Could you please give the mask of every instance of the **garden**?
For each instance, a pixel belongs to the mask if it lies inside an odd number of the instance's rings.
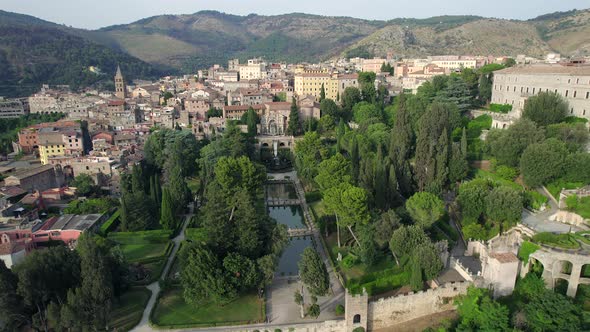
[[[159,279],[168,257],[173,248],[173,243],[169,240],[173,233],[173,230],[154,230],[152,231],[124,232],[115,232],[109,233],[107,238],[118,246],[129,264],[134,284],[146,285]]]
[[[243,294],[238,298],[227,304],[223,305],[205,302],[199,305],[194,305],[186,303],[183,296],[183,291],[181,287],[172,287],[163,290],[151,315],[151,322],[161,328],[169,328],[202,327],[236,325],[260,323],[264,321],[265,314],[264,310],[264,301],[258,297],[256,293],[251,293]]]
[[[128,290],[117,299],[114,300],[113,306],[110,315],[110,328],[115,331],[127,331],[131,329],[139,323],[142,317],[144,310],[151,295],[151,291],[144,287],[135,287]]]

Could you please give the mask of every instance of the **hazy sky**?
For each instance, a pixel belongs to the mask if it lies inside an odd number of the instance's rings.
[[[92,29],[117,24],[129,23],[142,18],[163,14],[187,14],[206,9],[241,15],[252,13],[268,15],[296,12],[335,16],[350,16],[360,18],[385,20],[400,17],[410,17],[423,18],[433,16],[467,14],[501,18],[528,19],[539,15],[557,11],[589,8],[590,4],[589,0],[412,0],[368,0],[362,1],[330,0],[157,0],[0,0],[0,9],[15,12],[32,15],[56,23]]]

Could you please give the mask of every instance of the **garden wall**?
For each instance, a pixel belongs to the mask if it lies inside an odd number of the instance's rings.
[[[388,298],[383,298],[373,302],[369,302],[368,311],[368,329],[373,330],[392,326],[418,318],[455,309],[454,302],[454,298],[467,292],[467,288],[472,284],[468,282],[462,282],[458,283],[451,283],[445,284],[437,288]]]

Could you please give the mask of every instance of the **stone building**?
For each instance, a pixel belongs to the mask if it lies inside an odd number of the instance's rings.
[[[0,96],[0,119],[5,118],[17,118],[29,114],[30,110],[29,103],[27,98],[20,98],[6,99]]]
[[[492,103],[513,105],[513,111],[509,114],[516,118],[520,118],[525,103],[528,98],[543,92],[554,92],[564,97],[569,103],[569,115],[590,119],[590,65],[539,64],[524,66],[517,66],[494,72],[494,81],[492,91]]]
[[[239,81],[246,80],[259,80],[266,77],[265,66],[263,62],[259,59],[250,59],[247,64],[239,65]]]
[[[324,71],[308,71],[296,74],[294,80],[294,91],[297,96],[304,96],[311,95],[319,99],[321,94],[322,84],[325,88],[326,98],[337,101],[347,87],[358,87],[358,74],[341,74],[335,73],[331,74]]]
[[[43,191],[61,185],[62,181],[61,182],[60,170],[56,171],[53,165],[45,165],[41,166],[20,170],[5,178],[5,186],[18,186],[25,190],[30,191],[38,190]]]

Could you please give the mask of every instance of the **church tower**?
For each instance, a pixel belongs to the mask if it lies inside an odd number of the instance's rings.
[[[121,99],[125,99],[126,95],[126,89],[124,80],[123,76],[121,72],[120,65],[119,67],[118,65],[116,74],[114,79],[115,85],[115,95],[116,97]]]

